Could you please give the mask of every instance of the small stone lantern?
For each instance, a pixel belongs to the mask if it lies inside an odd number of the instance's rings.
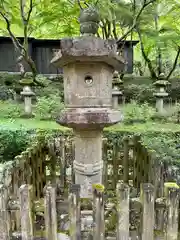
[[[32,110],[32,96],[36,95],[35,94],[31,89],[30,86],[24,86],[23,88],[23,92],[22,90],[21,94],[24,98],[24,101],[25,113],[24,117],[33,117]]]
[[[168,93],[166,91],[166,86],[170,84],[166,79],[165,81],[165,77],[163,73],[161,73],[159,77],[159,81],[158,79],[153,85],[155,85],[155,86],[157,90],[157,92],[153,94],[156,98],[156,109],[159,114],[163,114],[164,112],[164,98],[168,96]]]
[[[73,164],[75,175],[75,183],[81,185],[81,197],[92,197],[92,183],[102,183],[103,166],[102,151],[102,144],[103,128],[117,123],[122,120],[122,116],[120,112],[116,110],[112,110],[112,79],[114,70],[121,70],[124,66],[123,58],[117,55],[117,46],[115,40],[104,40],[93,35],[97,32],[100,19],[96,9],[89,7],[82,10],[80,17],[80,30],[82,37],[62,39],[61,41],[59,53],[53,58],[52,63],[59,67],[63,67],[64,77],[64,97],[66,107],[64,111],[57,120],[60,125],[67,126],[73,129],[75,137],[75,159]]]
[[[113,87],[112,92],[112,107],[115,109],[119,108],[119,98],[122,104],[123,99],[122,101],[123,94],[122,89],[122,87],[123,83],[119,76],[119,74],[116,70],[113,75],[113,79],[112,84]]]

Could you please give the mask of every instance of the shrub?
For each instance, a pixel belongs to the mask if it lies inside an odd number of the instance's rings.
[[[126,99],[126,102],[131,102],[129,101],[134,100],[138,102],[138,103],[142,103],[147,102],[151,104],[155,104],[155,96],[154,98],[153,94],[155,91],[154,87],[151,85],[140,84],[142,85],[129,84],[131,85],[127,85],[124,89],[124,95]]]
[[[4,128],[1,125],[0,132],[0,163],[2,163],[8,161],[12,161],[14,158],[16,156],[26,149],[27,145],[28,144],[30,140],[30,136],[27,131],[23,129],[19,129],[16,131],[14,131]]]
[[[4,85],[9,86],[14,85],[14,83],[19,81],[20,77],[20,74],[11,74],[7,72],[3,72],[5,73],[0,73],[0,85]]]
[[[0,100],[4,101],[7,100],[12,99],[12,101],[15,97],[15,91],[11,89],[10,89],[6,86],[0,86]]]
[[[1,117],[6,118],[18,118],[22,115],[24,111],[23,109],[23,105],[15,103],[16,102],[10,101],[0,101],[0,107],[1,113]]]
[[[152,119],[153,121],[164,122],[169,122],[180,123],[180,104],[175,104],[170,106],[166,105],[163,112],[161,113],[157,113],[157,112],[153,115]]]
[[[35,93],[37,97],[49,97],[49,99],[52,95],[56,95],[62,98],[63,89],[62,89],[60,84],[58,83],[49,83],[48,86],[44,87],[45,88],[40,87],[36,87],[35,89]]]
[[[61,101],[61,98],[59,96],[55,95],[51,95],[48,97],[42,97],[38,98],[38,101],[37,101],[35,113],[37,118],[39,118],[41,120],[47,120],[54,119],[59,115],[61,111],[64,107],[64,105]]]
[[[123,108],[124,120],[125,123],[131,123],[135,120],[137,120],[146,121],[151,120],[152,117],[155,113],[155,108],[151,107],[148,103],[145,103],[140,105],[135,101],[131,101],[131,103],[130,104],[126,104]]]
[[[176,84],[172,84],[169,88],[168,90],[169,96],[172,100],[173,102],[177,100],[178,99],[180,99],[180,82],[178,81],[176,81]]]
[[[180,105],[179,103],[175,103],[177,104],[173,104],[175,105],[170,107],[169,108],[167,111],[169,115],[169,117],[168,115],[170,121],[177,123],[180,123]]]
[[[166,177],[167,181],[176,181],[179,185],[180,183],[180,147],[179,140],[180,134],[178,133],[162,133],[156,134],[152,132],[151,134],[144,134],[141,139],[144,144],[145,145],[146,145],[148,149],[152,149],[155,151],[156,155],[156,161],[160,161],[159,162],[164,164],[164,176]]]
[[[50,97],[52,95],[57,95],[61,97],[62,100],[64,96],[63,90],[63,87],[62,76],[57,77],[57,78],[52,77],[48,79],[49,78],[43,78],[46,80],[42,81],[43,77],[39,75],[38,77],[38,81],[42,82],[45,86],[46,87],[37,87],[34,89],[37,97]]]

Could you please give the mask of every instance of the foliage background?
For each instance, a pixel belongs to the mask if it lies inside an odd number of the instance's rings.
[[[163,71],[167,76],[172,68],[180,43],[180,21],[179,16],[180,4],[178,0],[149,0],[119,1],[103,0],[99,1],[95,0],[87,0],[85,1],[80,1],[82,7],[87,7],[84,3],[89,4],[93,4],[97,3],[96,7],[99,11],[101,19],[99,31],[99,35],[104,38],[112,38],[126,40],[140,40],[140,42],[135,49],[135,65],[141,67],[137,67],[137,74],[150,75],[151,77],[153,71],[158,77],[159,71]],[[79,24],[78,19],[80,12],[80,8],[76,1],[70,0],[55,0],[51,1],[47,0],[32,0],[33,6],[28,27],[28,36],[31,37],[48,39],[59,39],[63,37],[78,36],[79,34]],[[11,24],[12,31],[15,36],[24,36],[24,23],[21,18],[20,1],[14,0],[2,0],[1,3],[2,13],[5,13]],[[2,16],[0,18],[0,35],[7,36],[9,35],[6,29],[6,24]],[[175,76],[179,75],[179,60],[174,73]],[[139,17],[137,17],[144,3],[149,4],[143,10]],[[30,0],[26,1],[25,10],[28,11]],[[150,69],[149,64],[150,63],[153,69]],[[138,29],[141,31],[139,35]]]

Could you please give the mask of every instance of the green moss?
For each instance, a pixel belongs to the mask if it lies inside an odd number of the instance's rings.
[[[33,79],[29,78],[25,78],[27,79],[21,79],[19,82],[20,84],[24,86],[27,85],[32,85],[33,83]]]
[[[39,200],[34,202],[35,206],[34,207],[35,212],[44,212],[44,198],[43,198],[39,199]]]
[[[100,192],[104,192],[105,189],[103,184],[97,183],[95,184],[93,184],[92,187],[98,191]]]
[[[178,187],[177,183],[173,182],[166,182],[164,185],[165,188],[174,188],[179,189],[179,185]]]
[[[155,82],[152,84],[158,87],[159,86],[165,86],[170,85],[170,82],[165,80],[159,80]]]

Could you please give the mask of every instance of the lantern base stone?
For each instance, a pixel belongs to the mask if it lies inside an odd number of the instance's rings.
[[[103,134],[102,130],[92,130],[86,129],[88,130],[75,130],[74,133],[75,137],[74,141],[75,145],[75,159],[73,165],[75,176],[75,181],[76,183],[81,185],[81,189],[80,194],[82,198],[91,198],[92,196],[92,184],[101,183],[102,183],[103,170],[102,151],[102,138]]]
[[[65,126],[76,129],[102,129],[105,127],[111,126],[123,120],[122,114],[118,111],[110,109],[102,108],[67,108],[62,112],[61,116],[57,119],[57,123],[58,123],[63,126]]]

